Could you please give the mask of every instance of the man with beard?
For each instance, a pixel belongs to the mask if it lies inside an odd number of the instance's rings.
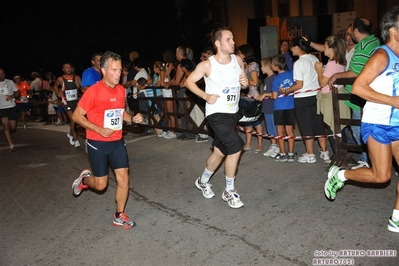
[[[226,186],[221,198],[232,208],[239,208],[244,205],[240,199],[239,195],[235,189],[234,184],[238,163],[244,143],[240,136],[236,133],[236,128],[239,117],[238,113],[239,107],[240,92],[241,88],[248,88],[249,84],[248,79],[244,72],[244,64],[241,58],[234,54],[235,50],[235,44],[233,34],[229,28],[220,28],[215,30],[212,37],[212,41],[217,51],[216,55],[212,56],[208,59],[198,64],[196,68],[188,77],[185,84],[192,92],[206,101],[206,117],[215,135],[213,143],[213,151],[209,157],[202,175],[195,181],[195,185],[202,193],[205,198],[211,198],[215,196],[211,188],[212,186],[208,181],[225,158],[225,174]],[[205,91],[201,90],[196,83],[203,77],[206,85]]]

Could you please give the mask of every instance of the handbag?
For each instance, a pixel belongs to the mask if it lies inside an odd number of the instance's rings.
[[[253,101],[252,101],[247,105],[246,106],[240,105],[239,114],[239,122],[253,122],[258,120],[262,113],[262,101],[255,100]]]

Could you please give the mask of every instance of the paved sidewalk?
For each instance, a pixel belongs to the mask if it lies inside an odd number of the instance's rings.
[[[232,209],[220,198],[225,185],[223,169],[219,169],[211,180],[216,197],[206,200],[200,191],[195,188],[194,183],[203,170],[206,159],[210,153],[210,143],[197,143],[193,140],[169,140],[146,134],[125,134],[131,165],[131,187],[126,212],[138,223],[134,229],[125,230],[111,226],[114,209],[115,178],[111,170],[108,190],[102,193],[85,190],[77,199],[72,196],[71,185],[82,169],[90,166],[83,146],[77,149],[69,145],[66,135],[68,126],[55,126],[31,121],[28,130],[19,129],[14,136],[16,152],[10,153],[2,136],[0,145],[0,265],[215,265],[311,265],[322,260],[312,259],[331,259],[332,252],[343,250],[356,250],[339,258],[347,258],[355,265],[399,265],[399,257],[371,257],[371,250],[399,250],[398,234],[387,231],[387,223],[393,207],[398,179],[395,175],[389,184],[377,186],[348,184],[338,194],[335,202],[330,202],[324,197],[323,189],[326,178],[326,164],[319,159],[315,164],[281,163],[250,151],[243,153],[237,174],[236,187],[245,205],[242,209]],[[296,141],[296,152],[301,155],[304,151],[302,141]],[[270,143],[265,139],[265,148]]]

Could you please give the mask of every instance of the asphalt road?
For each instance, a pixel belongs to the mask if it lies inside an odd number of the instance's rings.
[[[45,126],[41,123],[30,122],[28,130],[19,129],[14,136],[16,151],[10,154],[3,137],[0,144],[0,265],[233,265],[322,265],[317,263],[336,265],[398,265],[399,235],[386,230],[389,216],[392,212],[398,179],[394,174],[390,183],[378,186],[372,185],[348,184],[339,192],[334,202],[329,202],[324,195],[323,188],[326,178],[326,164],[319,159],[315,164],[281,163],[250,151],[242,154],[235,184],[245,206],[240,209],[231,209],[220,197],[225,185],[223,168],[219,169],[211,179],[216,197],[206,200],[200,191],[195,188],[194,181],[201,174],[210,151],[210,143],[196,143],[192,140],[169,140],[158,138],[154,135],[129,133],[125,135],[131,166],[131,187],[126,212],[138,225],[132,229],[128,230],[112,226],[112,216],[115,209],[114,195],[116,183],[111,169],[109,185],[105,192],[99,193],[88,190],[76,198],[72,196],[71,185],[82,169],[90,166],[83,146],[77,149],[69,145],[66,135],[69,127]],[[296,141],[296,153],[301,154],[305,151],[302,142]],[[374,250],[385,251],[375,256]]]

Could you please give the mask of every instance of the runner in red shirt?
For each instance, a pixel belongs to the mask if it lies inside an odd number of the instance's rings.
[[[128,197],[129,187],[129,162],[125,143],[122,135],[123,123],[125,121],[129,123],[142,123],[143,117],[140,113],[132,116],[125,111],[125,90],[123,86],[119,84],[122,69],[121,56],[113,52],[105,52],[101,58],[100,63],[101,71],[103,75],[103,79],[87,89],[80,100],[73,114],[72,119],[81,126],[85,128],[86,132],[88,151],[92,172],[87,169],[83,170],[80,175],[73,183],[72,187],[74,196],[80,195],[83,189],[89,187],[98,191],[102,191],[107,187],[108,181],[108,162],[114,170],[116,177],[117,184],[116,193],[116,211],[114,215],[114,226],[121,226],[126,229],[132,228],[135,224],[124,212]]]

